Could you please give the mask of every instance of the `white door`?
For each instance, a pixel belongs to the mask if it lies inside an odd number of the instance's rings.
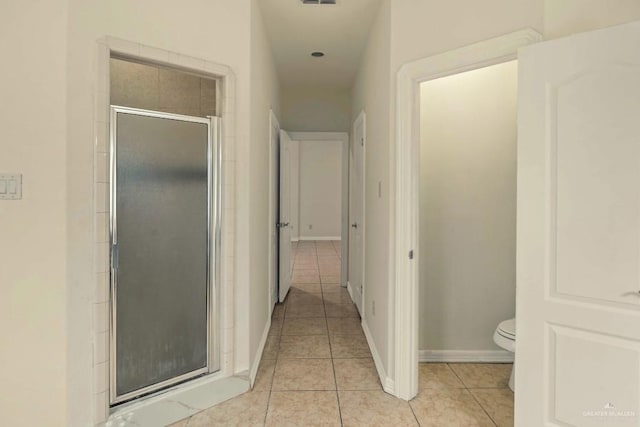
[[[640,21],[527,47],[519,55],[520,78],[519,87],[517,265],[516,394],[515,425],[523,427],[558,426],[640,426],[640,236]]]
[[[269,237],[270,241],[269,256],[269,275],[270,297],[270,313],[276,303],[279,299],[278,290],[278,279],[279,281],[278,266],[279,252],[278,248],[279,228],[277,225],[279,222],[279,195],[279,150],[280,128],[278,121],[272,110],[270,113],[270,154],[269,165],[270,169],[269,186]]]
[[[291,140],[286,131],[280,130],[280,164],[279,221],[278,225],[279,229],[279,299],[282,303],[286,297],[291,285],[291,265],[290,261],[291,253],[291,226],[290,222],[291,200],[290,177],[291,179],[290,150]]]
[[[364,224],[364,156],[365,134],[365,115],[363,111],[355,121],[353,127],[353,133],[351,143],[351,160],[352,162],[350,186],[351,201],[349,213],[350,219],[349,252],[349,265],[348,284],[352,298],[361,316],[363,315],[362,307],[363,301],[363,272],[364,250],[363,242]]]

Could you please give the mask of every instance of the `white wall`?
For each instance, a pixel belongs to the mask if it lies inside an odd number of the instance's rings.
[[[0,172],[23,173],[23,200],[0,200],[0,426],[66,426],[68,392],[66,359],[67,353],[66,294],[67,290],[66,211],[66,56],[67,4],[63,1],[0,2],[0,54],[3,59],[3,77],[0,81],[0,166]]]
[[[390,65],[391,0],[383,0],[371,30],[352,93],[352,123],[363,109],[366,113],[365,176],[365,237],[363,321],[371,333],[374,349],[380,363],[379,370],[380,375],[385,377],[393,375],[389,357],[393,344],[389,342],[389,331],[390,323],[389,309],[393,301],[390,297],[389,280],[389,240],[391,200],[389,190],[389,170],[391,137],[389,124],[392,112],[391,95],[392,76],[390,72]],[[382,187],[382,196],[378,197],[378,181]],[[372,308],[375,301],[375,314]]]
[[[419,350],[499,350],[492,338],[495,327],[501,321],[515,316],[515,264],[517,97],[517,60],[421,83],[420,124],[420,255]]]
[[[281,104],[282,108],[281,127],[288,131],[305,131],[312,132],[316,131],[337,132],[349,132],[351,106],[350,93],[349,89],[335,88],[297,87],[283,87],[281,94]]]
[[[250,315],[249,354],[252,372],[261,358],[260,347],[270,313],[268,303],[270,295],[269,282],[269,247],[270,241],[269,204],[269,170],[270,108],[279,117],[279,85],[269,41],[266,34],[261,12],[257,0],[251,0],[250,81],[251,105],[250,114],[251,122],[249,156],[250,162],[248,169],[240,170],[241,174],[250,175],[249,201],[250,213],[250,257],[249,261],[250,271],[248,295],[245,296],[249,302],[249,311],[239,308],[245,305],[245,298],[235,293],[239,303],[237,310],[241,316]]]
[[[339,240],[341,235],[342,221],[341,202],[342,194],[342,153],[343,147],[341,141],[316,141],[307,140],[299,142],[299,232],[301,240],[314,240],[318,238]]]
[[[605,27],[629,22],[640,19],[640,3],[636,0],[544,0],[544,34],[546,39],[551,39]]]
[[[291,208],[290,212],[291,232],[291,237],[293,241],[298,241],[300,234],[299,222],[300,206],[299,200],[300,192],[300,145],[299,141],[294,141],[292,140],[290,144],[290,178]]]

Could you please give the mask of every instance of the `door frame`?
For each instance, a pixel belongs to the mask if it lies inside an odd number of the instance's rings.
[[[273,128],[277,129],[276,135],[279,138],[281,128],[274,111],[270,108],[269,115],[269,197],[268,234],[268,240],[269,244],[268,251],[269,266],[268,271],[269,277],[268,281],[269,285],[268,311],[270,319],[273,312],[274,307],[278,299],[278,277],[274,275],[274,268],[277,272],[278,264],[278,252],[279,247],[278,242],[278,236],[279,232],[276,227],[277,218],[274,212],[274,208],[279,202],[279,166],[279,146],[276,157],[274,154],[274,145],[279,144],[279,140],[275,142]],[[278,197],[278,201],[274,200],[274,195]],[[274,180],[274,173],[277,173]],[[274,234],[273,229],[276,229]]]
[[[391,187],[394,192],[391,198],[394,202],[395,223],[392,227],[390,239],[390,287],[395,304],[389,320],[394,360],[394,395],[407,401],[416,396],[418,391],[418,349],[419,233],[420,119],[420,83],[516,59],[519,48],[541,41],[543,35],[530,28],[521,30],[404,64],[397,73],[396,86],[397,91],[395,145],[393,164],[395,168],[395,186]]]
[[[245,210],[235,206],[236,189],[246,187],[235,179],[237,147],[247,142],[237,137],[236,76],[231,67],[204,59],[189,56],[119,38],[106,36],[96,40],[94,47],[97,64],[94,75],[92,137],[74,148],[76,155],[92,153],[94,168],[82,166],[82,176],[91,187],[93,196],[85,201],[90,204],[92,220],[88,226],[93,237],[89,242],[94,245],[86,251],[92,261],[91,265],[78,263],[72,275],[84,277],[86,268],[93,275],[79,281],[87,285],[71,287],[69,291],[69,324],[75,325],[67,346],[70,357],[67,365],[70,375],[72,401],[76,402],[74,408],[84,408],[73,412],[71,416],[83,421],[78,424],[97,424],[129,414],[136,416],[153,405],[161,405],[168,400],[188,402],[188,391],[203,390],[211,384],[232,376],[236,369],[234,362],[239,344],[232,339],[234,331],[233,316],[242,305],[234,296],[237,286],[236,274],[238,259],[234,251],[237,240],[236,216]],[[112,331],[108,311],[109,280],[108,276],[109,250],[107,239],[109,231],[108,214],[108,153],[110,134],[110,81],[109,66],[111,57],[176,69],[216,80],[216,110],[221,118],[220,133],[220,182],[221,190],[219,252],[220,295],[218,319],[220,331],[220,370],[130,403],[111,408],[109,402],[109,337]],[[208,397],[203,404],[213,405],[219,402],[220,396]],[[170,413],[160,416],[168,424],[176,421]],[[242,325],[235,324],[235,331],[242,329]]]
[[[364,288],[365,278],[365,236],[366,222],[365,218],[366,214],[365,204],[366,188],[366,142],[367,138],[366,133],[366,112],[362,109],[352,124],[351,131],[351,139],[352,144],[356,144],[355,137],[355,129],[358,123],[362,121],[362,136],[363,140],[362,147],[361,172],[361,186],[360,190],[362,194],[361,203],[362,201],[361,224],[358,225],[361,227],[361,249],[360,269],[362,288],[360,294],[361,301],[358,309],[362,310],[364,301],[365,287]],[[346,279],[348,289],[353,301],[353,291],[348,279],[350,252],[346,252],[348,256],[346,258]],[[348,211],[347,220],[347,236],[349,236],[351,219]],[[351,167],[351,156],[352,152],[349,148],[348,157],[349,155],[349,172],[354,171]],[[349,208],[352,199],[352,195],[350,192],[348,199]],[[351,173],[349,173],[349,177],[348,190],[350,190],[351,178]],[[363,323],[364,321],[364,314],[360,312]]]
[[[304,132],[290,131],[289,134],[292,140],[300,142],[307,141],[338,141],[342,143],[342,172],[341,185],[342,189],[341,200],[341,286],[347,288],[347,281],[348,257],[344,255],[348,253],[349,225],[349,134],[346,132]]]
[[[220,183],[221,172],[220,164],[220,139],[219,134],[220,118],[211,116],[206,118],[112,105],[110,127],[110,152],[109,178],[110,186],[109,208],[110,297],[110,326],[111,330],[109,347],[110,355],[109,359],[110,401],[113,406],[165,389],[203,374],[219,371],[219,311],[218,307],[220,278],[219,271],[220,224],[219,220],[220,216],[221,188]],[[206,311],[207,315],[206,324],[206,366],[172,378],[120,395],[116,394],[117,376],[116,362],[117,348],[117,297],[118,280],[117,269],[114,265],[114,259],[118,259],[117,251],[117,164],[117,126],[119,113],[124,114],[202,124],[207,124],[207,219],[206,278],[207,292]]]

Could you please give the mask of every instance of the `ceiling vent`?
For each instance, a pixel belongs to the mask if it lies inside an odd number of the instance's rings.
[[[336,0],[301,0],[303,4],[308,5],[334,5],[336,4]]]

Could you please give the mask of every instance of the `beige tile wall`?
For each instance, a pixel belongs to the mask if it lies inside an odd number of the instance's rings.
[[[121,106],[194,116],[204,117],[216,115],[216,81],[179,71],[152,65],[148,65],[115,58],[110,58],[110,90],[111,104]]]

